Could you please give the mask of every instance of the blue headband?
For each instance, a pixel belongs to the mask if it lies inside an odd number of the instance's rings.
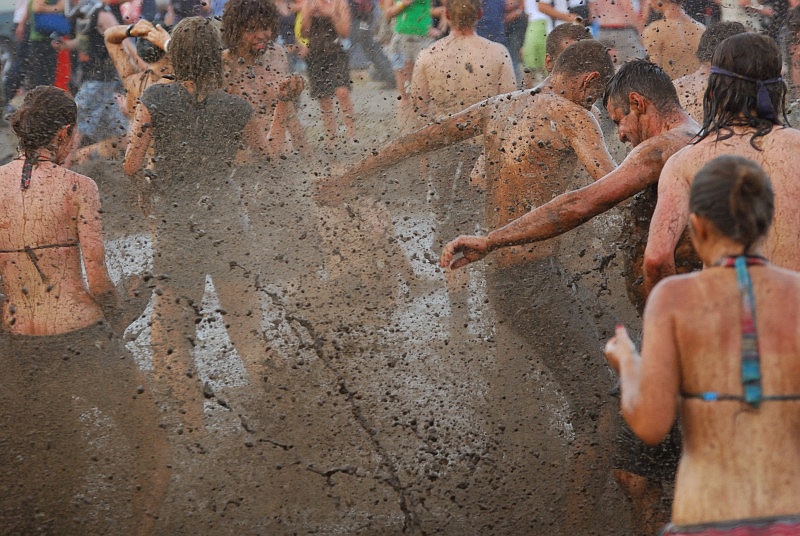
[[[766,86],[769,84],[773,84],[784,81],[781,77],[765,80],[760,80],[742,75],[714,66],[710,67],[710,74],[716,74],[755,83],[757,87],[757,99],[756,108],[758,116],[776,123],[777,121],[776,113],[773,106]]]

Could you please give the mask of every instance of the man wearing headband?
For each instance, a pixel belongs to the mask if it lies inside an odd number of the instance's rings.
[[[734,35],[720,43],[713,56],[707,89],[703,100],[704,122],[695,142],[679,152],[666,163],[659,181],[657,206],[651,221],[644,263],[645,286],[649,290],[661,279],[675,272],[674,250],[686,228],[689,216],[688,199],[692,178],[705,163],[723,154],[737,154],[759,163],[772,179],[775,191],[776,207],[774,224],[766,238],[763,252],[779,266],[795,270],[800,269],[800,254],[797,250],[797,230],[800,226],[800,192],[795,185],[795,177],[800,164],[800,131],[784,127],[785,84],[781,77],[782,60],[778,46],[771,37],[750,33]]]

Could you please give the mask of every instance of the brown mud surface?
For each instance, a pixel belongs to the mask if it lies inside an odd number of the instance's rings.
[[[308,156],[243,167],[238,174],[251,235],[230,237],[233,247],[258,275],[263,330],[263,373],[250,376],[225,335],[224,318],[209,282],[195,347],[195,367],[206,388],[202,427],[189,428],[153,373],[148,346],[148,310],[126,331],[126,341],[148,378],[147,388],[156,394],[172,450],[170,484],[154,530],[159,535],[395,534],[476,534],[485,535],[632,534],[630,505],[607,468],[600,469],[599,499],[580,504],[581,490],[569,485],[568,456],[580,457],[568,399],[535,351],[520,340],[515,346],[524,359],[514,361],[496,353],[498,327],[487,297],[484,263],[469,268],[469,297],[450,307],[443,272],[436,266],[442,238],[434,235],[437,220],[427,199],[425,170],[417,157],[376,176],[364,178],[344,207],[320,207],[310,196],[315,181],[395,135],[394,94],[361,77],[353,86],[359,139],[328,155],[319,150]],[[597,339],[595,355],[574,356],[574,371],[590,391],[598,379],[582,372],[582,360],[601,360],[603,344],[619,321],[639,330],[638,317],[627,297],[620,235],[624,210],[615,209],[563,237],[559,257],[567,273],[566,292],[573,292]],[[150,300],[147,275],[151,251],[148,226],[118,162],[88,162],[78,169],[96,179],[102,196],[110,270],[116,279],[125,282],[134,318]],[[310,141],[321,136],[316,103],[303,98],[300,114]],[[542,312],[530,329],[533,334],[557,333],[563,325],[556,308]],[[593,447],[613,453],[615,428],[595,440]],[[476,220],[464,224],[463,232],[473,232],[484,208],[475,206]],[[597,405],[617,405],[616,398],[598,392]],[[563,332],[564,356],[574,334]]]

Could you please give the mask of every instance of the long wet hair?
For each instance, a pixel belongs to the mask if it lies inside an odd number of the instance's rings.
[[[221,52],[222,44],[219,31],[216,25],[212,20],[201,17],[189,17],[180,21],[172,31],[169,47],[169,54],[172,61],[176,81],[192,81],[196,87],[195,99],[202,100],[222,86],[223,72]]]
[[[752,33],[741,33],[723,40],[717,47],[712,57],[712,69],[703,101],[704,118],[697,141],[702,140],[712,133],[716,133],[716,140],[724,140],[733,136],[732,126],[745,125],[756,129],[750,141],[751,145],[758,150],[758,139],[771,131],[773,126],[782,124],[780,118],[788,122],[785,115],[785,105],[786,85],[781,78],[782,62],[780,50],[776,42],[769,36]],[[714,69],[723,70],[727,73],[715,73]],[[763,96],[759,104],[759,91]]]
[[[701,168],[695,177],[690,190],[689,208],[691,212],[710,221],[725,236],[743,245],[745,253],[767,234],[773,220],[774,208],[774,194],[769,177],[757,163],[742,157],[733,155],[723,155],[709,162]]]
[[[265,29],[270,31],[274,40],[278,35],[280,14],[277,8],[271,0],[229,0],[225,6],[222,18],[222,39],[229,50],[236,50],[239,46],[243,33],[249,31]]]
[[[37,151],[43,147],[53,151],[52,142],[59,130],[66,126],[75,127],[77,120],[77,107],[71,95],[64,90],[51,86],[37,86],[27,93],[21,106],[11,119],[11,126],[19,141],[19,149],[26,159],[35,162],[38,156]]]

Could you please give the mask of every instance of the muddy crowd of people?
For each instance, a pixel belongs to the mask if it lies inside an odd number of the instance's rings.
[[[18,152],[0,167],[0,272],[2,308],[0,402],[0,532],[11,535],[288,534],[769,535],[800,534],[800,466],[791,454],[800,447],[800,243],[800,192],[793,183],[800,161],[800,133],[792,127],[800,76],[800,6],[767,3],[520,0],[332,0],[129,3],[21,2],[17,57],[5,72],[6,120]],[[69,29],[47,32],[62,16]]]

